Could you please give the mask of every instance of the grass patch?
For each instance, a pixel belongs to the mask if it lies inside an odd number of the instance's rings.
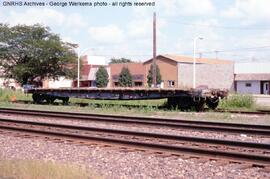
[[[42,161],[24,160],[0,160],[0,178],[33,179],[41,178],[39,179],[61,179],[63,178],[68,179],[81,178],[79,179],[97,178],[101,178],[91,172],[87,171],[87,170],[80,167],[76,166],[61,164],[56,163],[47,161],[47,162]]]
[[[149,100],[102,100],[86,99],[74,98],[70,98],[69,102],[72,104],[81,103],[87,103],[91,106],[98,107],[106,108],[110,108],[114,106],[117,106],[117,108],[121,108],[125,107],[129,108],[133,107],[144,108],[149,108],[149,109],[153,108],[157,108],[158,106],[162,106],[166,104],[167,99]],[[14,91],[10,89],[0,89],[0,102],[9,102],[17,100],[25,100],[32,101],[32,94],[25,94],[20,90]],[[63,102],[60,100],[55,100],[61,104]]]
[[[18,90],[15,91],[10,89],[1,89],[0,87],[0,101],[3,102],[8,102],[16,100],[32,100],[32,95],[26,94],[25,95],[22,91]]]
[[[219,103],[219,108],[224,109],[233,109],[250,110],[255,110],[256,106],[254,97],[251,95],[250,95],[235,94],[231,95],[226,99],[221,100],[220,105]]]
[[[167,100],[167,99],[148,100],[100,100],[86,99],[70,98],[70,102],[73,103],[86,103],[100,105],[107,105],[130,106],[161,106],[165,104]]]

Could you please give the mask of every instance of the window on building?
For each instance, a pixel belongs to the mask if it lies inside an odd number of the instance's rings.
[[[114,86],[117,87],[119,86],[119,83],[118,82],[114,82]]]
[[[247,87],[251,87],[253,85],[250,83],[246,83],[245,86]]]
[[[168,80],[168,87],[174,87],[175,85],[175,81],[171,80]]]
[[[134,85],[137,86],[142,86],[142,82],[135,82]]]

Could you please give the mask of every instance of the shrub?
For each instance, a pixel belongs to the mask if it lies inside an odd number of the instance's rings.
[[[1,89],[0,87],[0,102],[9,102],[15,100],[13,99],[18,100],[32,100],[31,95],[27,95],[25,94],[20,90],[16,90],[16,91],[9,89]]]
[[[101,66],[96,73],[96,84],[98,88],[102,88],[107,87],[107,85],[109,81],[109,76],[107,71],[105,67]]]
[[[255,104],[255,101],[252,95],[234,94],[232,95],[231,95],[226,99],[221,100],[220,107],[223,108],[245,108],[250,109],[254,108]]]
[[[119,85],[122,87],[132,87],[132,76],[128,68],[124,67],[123,67],[119,76]]]
[[[0,101],[4,102],[8,102],[12,99],[11,98],[14,94],[15,93],[11,90],[7,89],[0,89]]]
[[[149,70],[148,72],[147,79],[147,83],[150,88],[153,82],[153,75],[152,73],[153,69],[153,65],[151,65]],[[162,80],[162,78],[159,67],[160,66],[156,65],[156,82],[157,84],[161,84]]]

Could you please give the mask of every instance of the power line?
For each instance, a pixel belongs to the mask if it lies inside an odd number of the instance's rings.
[[[249,47],[240,48],[217,50],[207,51],[203,51],[196,53],[200,55],[207,54],[215,53],[216,55],[216,56],[220,53],[232,52],[243,51],[255,51],[268,50],[270,49],[270,45],[265,46]],[[91,55],[96,56],[120,56],[124,57],[125,56],[142,57],[150,57],[153,55],[151,54],[124,54],[118,55],[117,52],[115,53],[109,53],[111,54],[106,53],[102,54],[103,53],[95,53]],[[180,55],[190,55],[193,53],[188,52],[184,52]]]
[[[208,53],[218,53],[223,52],[221,53],[226,52],[241,51],[248,51],[246,50],[250,51],[265,50],[269,49],[270,48],[270,44],[269,46],[263,46],[255,47],[239,48],[234,49],[220,50],[209,51],[199,52],[201,53],[205,53],[203,54]]]
[[[199,24],[192,23],[186,22],[175,20],[168,20],[165,18],[162,19],[166,19],[167,22],[175,23],[189,26],[205,27],[214,28],[219,28],[231,30],[265,30],[270,29],[270,27],[265,27],[255,28],[234,26],[225,26],[215,25]]]
[[[207,51],[203,51],[196,53],[199,54],[206,54],[215,53],[217,55],[219,53],[233,52],[238,51],[253,51],[268,50],[270,47],[270,45],[266,46],[251,47],[239,48],[231,49],[217,50]],[[189,55],[194,54],[189,52],[187,53],[187,52],[182,54],[187,55]]]

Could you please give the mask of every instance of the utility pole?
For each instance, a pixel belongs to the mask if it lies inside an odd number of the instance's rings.
[[[77,88],[80,88],[80,51],[78,46],[78,52],[77,65]]]
[[[152,71],[153,85],[155,89],[157,86],[157,81],[156,70],[157,72],[156,67],[156,14],[154,11],[153,18],[153,59],[152,64],[153,62],[152,66],[153,65]]]

